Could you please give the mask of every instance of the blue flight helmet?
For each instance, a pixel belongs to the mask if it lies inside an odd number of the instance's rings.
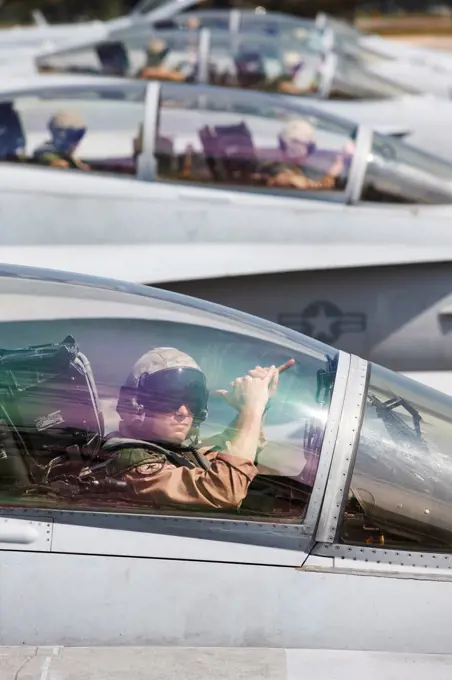
[[[67,110],[63,110],[56,113],[49,122],[48,127],[52,137],[53,144],[57,150],[66,153],[71,152],[80,142],[86,133],[86,124],[81,114],[75,111]]]
[[[251,86],[258,84],[261,80],[265,78],[265,71],[264,62],[262,56],[258,51],[254,50],[255,51],[242,51],[238,53],[235,59],[235,64],[237,73],[237,77],[240,85],[244,87]]]

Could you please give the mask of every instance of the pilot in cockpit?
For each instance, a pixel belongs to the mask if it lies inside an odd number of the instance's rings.
[[[81,114],[75,111],[69,110],[62,110],[55,114],[49,121],[48,126],[52,138],[46,142],[35,150],[33,157],[34,161],[38,164],[54,167],[84,170],[90,170],[90,166],[83,162],[74,155],[76,149],[86,133],[86,124]]]
[[[318,78],[318,73],[310,66],[305,64],[301,54],[295,50],[290,50],[283,53],[283,63],[286,71],[292,78],[281,82],[280,91],[287,94],[301,94],[316,93],[319,87]]]
[[[178,82],[185,82],[188,78],[190,74],[183,69],[179,68],[169,68],[164,65],[165,59],[169,53],[170,49],[166,41],[162,39],[158,38],[150,41],[146,52],[147,56],[145,66],[139,70],[137,77],[143,79],[151,79],[166,80]]]
[[[276,394],[279,372],[274,366],[266,368],[256,367],[246,376],[232,381],[230,391],[223,390],[218,393],[238,412],[235,420],[222,434],[204,442],[200,438],[199,428],[207,415],[208,392],[205,375],[193,358],[175,348],[159,347],[149,351],[137,361],[121,390],[117,405],[117,411],[121,419],[118,432],[112,434],[105,445],[107,450],[119,447],[119,453],[109,463],[108,474],[124,484],[131,499],[159,506],[180,506],[217,509],[238,509],[247,495],[250,483],[257,474],[256,457],[263,444],[262,423],[269,399]],[[290,366],[295,362],[291,359],[284,367]]]
[[[276,163],[263,163],[260,168],[260,174],[265,180],[267,186],[271,187],[292,188],[304,190],[331,190],[335,188],[338,179],[344,168],[344,154],[338,154],[333,162],[322,177],[318,180],[308,178],[302,169],[309,166],[309,157],[315,150],[315,129],[307,120],[297,119],[286,124],[279,136],[279,144],[282,155],[281,161]]]
[[[198,17],[194,16],[189,16],[183,23],[183,28],[187,30],[194,31],[198,31],[201,27],[201,23]]]
[[[264,60],[259,51],[244,51],[239,53],[235,59],[236,75],[238,85],[242,88],[272,92],[279,92],[289,94],[302,94],[311,91],[311,86],[305,87],[298,86],[294,83],[291,71],[294,65],[291,62],[291,69],[287,68],[287,71],[274,78],[267,78]]]

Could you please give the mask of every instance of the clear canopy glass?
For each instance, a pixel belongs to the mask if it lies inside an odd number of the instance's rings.
[[[41,165],[48,165],[59,162],[62,167],[73,162],[74,168],[119,174],[134,175],[134,140],[145,113],[145,86],[138,82],[119,84],[114,82],[103,87],[87,86],[36,87],[29,90],[5,92],[0,100],[0,123],[6,132],[0,139],[0,160]],[[60,125],[78,129],[78,136],[74,148],[70,142],[55,146],[55,141]]]
[[[203,302],[158,291],[141,292],[138,286],[79,283],[77,275],[70,275],[71,285],[64,287],[55,282],[34,286],[33,306],[23,307],[31,284],[17,277],[7,284],[16,297],[16,309],[5,309],[0,316],[0,426],[2,454],[0,458],[0,503],[4,506],[36,506],[83,509],[114,509],[119,512],[193,514],[288,523],[302,523],[316,475],[336,375],[338,355],[334,350],[282,327]],[[160,455],[158,467],[130,463],[123,470],[116,467],[122,459],[101,446],[106,440],[111,444],[113,436],[145,440]],[[262,370],[273,365],[281,368],[278,387],[272,382],[268,407],[259,395],[263,388],[262,377],[254,376],[254,392],[238,391],[231,382],[255,369]],[[206,404],[199,408],[192,377],[183,390],[176,388],[188,364],[192,376],[204,376],[207,384]],[[197,451],[211,461],[211,468],[181,473],[179,455],[192,462]],[[59,295],[61,316],[49,311],[49,296]],[[155,391],[159,375],[164,375],[164,392]],[[167,451],[168,461],[161,460],[162,450]]]
[[[355,150],[353,139],[357,126],[336,120],[307,107],[301,109],[271,97],[250,97],[246,91],[205,88],[195,96],[195,88],[166,85],[162,86],[158,133],[156,139],[156,154],[158,161],[158,177],[164,179],[231,186],[264,191],[276,189],[314,191],[339,191],[345,186]]]
[[[390,79],[378,75],[372,71],[366,69],[365,66],[356,61],[345,58],[339,53],[330,91],[329,92],[329,98],[346,99],[382,99],[402,97],[412,94],[418,94],[419,92],[416,88],[391,81]]]
[[[448,203],[452,201],[452,164],[415,148],[404,142],[393,137],[381,135],[374,133],[373,138],[372,150],[368,157],[362,195],[363,200],[372,200],[392,202],[419,203]]]
[[[257,33],[235,33],[219,30],[198,31],[164,30],[152,31],[148,29],[99,43],[83,44],[41,55],[37,60],[38,69],[43,72],[79,72],[184,82],[199,82],[295,95],[350,99],[395,98],[418,92],[414,88],[400,85],[366,70],[365,66],[339,55],[336,59],[330,54],[312,48],[292,37],[277,38]]]
[[[114,32],[112,36],[116,39],[123,39],[152,30],[154,27],[160,29],[177,28],[183,30],[195,31],[205,28],[249,35],[253,34],[265,37],[275,37],[279,39],[287,39],[296,41],[299,45],[320,52],[330,49],[331,45],[325,31],[316,27],[312,20],[306,20],[276,12],[261,13],[250,10],[208,10],[203,9],[195,12],[183,12],[167,20],[147,25],[143,21],[123,30]]]
[[[452,165],[392,137],[371,133],[364,140],[355,124],[318,110],[308,102],[249,90],[166,82],[152,84],[145,80],[79,78],[72,81],[56,80],[52,76],[29,87],[14,87],[4,91],[0,100],[0,123],[6,131],[0,140],[0,161],[35,162],[35,151],[50,142],[52,117],[62,112],[81,116],[83,133],[75,152],[86,169],[124,174],[148,181],[161,180],[208,184],[248,191],[316,198],[320,189],[324,200],[343,201],[350,192],[359,200],[366,201],[417,203],[450,203],[452,199]],[[350,172],[355,161],[361,169],[359,173]]]
[[[372,365],[361,432],[351,481],[348,501],[342,521],[341,538],[343,542],[417,551],[450,551],[452,546],[452,494],[451,490],[452,470],[452,398],[377,365]]]

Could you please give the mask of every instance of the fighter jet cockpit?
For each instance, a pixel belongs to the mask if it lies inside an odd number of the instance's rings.
[[[80,79],[75,75],[70,84],[53,80],[49,86],[19,86],[0,98],[0,124],[4,132],[0,141],[0,161],[40,167],[57,167],[101,173],[135,175],[133,148],[137,130],[145,115],[146,85],[140,82],[110,79],[97,89],[89,86],[85,77]]]
[[[53,313],[41,316],[47,286],[37,283],[39,300],[31,318],[3,308],[1,316],[0,383],[0,506],[59,509],[80,509],[212,517],[294,524],[304,522],[315,479],[327,426],[338,367],[338,352],[285,329],[224,309],[220,311],[201,302],[192,305],[166,293],[142,296],[105,288],[100,302],[97,290],[80,290],[83,300],[68,294],[66,310],[59,319]],[[178,484],[160,477],[159,488],[140,485],[155,462],[164,474],[177,468]],[[0,278],[2,283],[19,291],[22,284]],[[122,468],[125,449],[133,454]]]
[[[282,44],[267,36],[241,34],[233,35],[227,32],[204,29],[197,32],[174,30],[144,32],[108,42],[74,46],[69,49],[50,52],[38,58],[37,67],[40,72],[88,73],[185,82],[193,82],[293,94],[323,94],[322,70],[328,58],[293,41]]]
[[[237,90],[227,92],[206,87],[196,96],[193,87],[161,84],[155,154],[157,175],[161,180],[229,186],[242,190],[297,194],[304,198],[312,197],[340,201],[356,204],[361,202],[388,203],[449,203],[452,198],[452,164],[420,151],[393,137],[380,135],[363,126],[357,126],[307,106],[291,105],[291,99],[283,103],[265,95]]]
[[[35,63],[39,72],[85,73],[186,82],[194,82],[326,99],[377,99],[396,98],[418,93],[415,88],[396,83],[385,77],[368,71],[364,65],[332,53],[313,49],[292,38],[281,39],[257,34],[235,33],[205,28],[199,31],[163,30],[151,32],[149,30],[127,34],[123,38],[88,44],[82,43],[67,48],[42,53]]]
[[[173,519],[179,516],[181,534],[215,539],[218,530],[226,541],[241,531],[240,542],[316,551],[319,555],[345,548],[347,557],[386,562],[395,554],[397,563],[412,565],[423,554],[452,552],[451,459],[452,398],[393,372],[266,321],[195,299],[155,289],[76,275],[3,266],[0,275],[0,512],[17,508],[54,513],[73,511],[137,514],[160,519],[160,533],[178,534]],[[213,518],[234,520],[244,525],[201,524]]]
[[[32,86],[18,84],[0,95],[0,123],[5,129],[0,148],[2,162],[19,162],[45,167],[90,171],[94,181],[96,173],[123,175],[145,182],[159,182],[168,186],[182,183],[187,187],[200,187],[274,196],[321,200],[354,205],[364,202],[421,204],[426,203],[450,203],[452,198],[452,165],[390,136],[382,136],[363,126],[358,126],[304,104],[263,93],[188,84],[77,76],[69,81],[55,76],[44,77]]]

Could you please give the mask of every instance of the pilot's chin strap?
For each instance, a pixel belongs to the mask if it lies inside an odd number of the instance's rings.
[[[206,471],[211,468],[211,463],[201,452],[192,447],[176,446],[172,444],[170,449],[169,444],[165,442],[159,443],[130,438],[112,437],[104,442],[101,450],[109,453],[113,453],[128,448],[133,448],[149,450],[150,452],[163,454],[169,461],[178,467],[187,467],[191,469],[197,467],[183,454],[191,454],[195,459],[198,465]]]

